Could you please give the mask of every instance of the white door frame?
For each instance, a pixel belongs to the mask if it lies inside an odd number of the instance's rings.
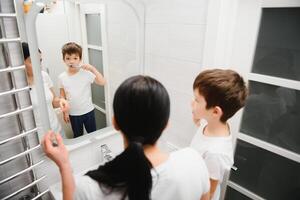
[[[106,17],[106,11],[105,13],[106,8],[104,4],[98,3],[81,3],[83,4],[79,4],[80,15],[81,29],[82,40],[83,52],[83,58],[84,62],[89,62],[88,51],[88,49],[92,49],[102,51],[103,67],[103,75],[106,79],[106,83],[104,87],[105,103],[105,110],[96,105],[95,104],[96,109],[105,114],[106,114],[106,118],[107,126],[111,126],[111,113],[112,113],[110,97],[110,92],[109,90],[110,86],[108,66],[108,57],[107,40]],[[100,17],[101,23],[101,36],[102,46],[90,45],[87,44],[87,39],[85,15],[87,14],[98,14],[102,17]]]
[[[214,1],[209,1],[208,10],[206,34],[204,48],[203,63],[204,69],[215,68],[223,68],[236,70],[244,77],[247,82],[251,80],[285,87],[300,90],[300,85],[299,81],[296,81],[250,73],[254,56],[262,11],[262,8],[275,7],[300,7],[300,0],[225,0],[212,0]],[[239,131],[243,109],[241,110],[230,120],[231,127],[231,131],[238,134],[234,134],[234,146],[236,143],[237,138],[287,158],[300,163],[300,155],[279,147],[241,133]],[[225,199],[225,193],[227,185],[241,193],[253,199],[262,199],[262,198],[240,186],[229,181],[228,180],[229,176],[227,175],[222,188],[221,199]]]

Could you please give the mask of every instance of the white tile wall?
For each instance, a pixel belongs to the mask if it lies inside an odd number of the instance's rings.
[[[146,3],[147,8],[146,14],[147,16],[146,23],[171,24],[169,23],[186,24],[206,24],[206,18],[208,0],[205,0],[152,0],[147,0]]]
[[[201,62],[204,38],[203,36],[205,32],[205,25],[189,24],[146,24],[146,54],[156,55],[184,60],[196,62]]]
[[[192,117],[190,103],[191,105],[192,94],[188,94],[167,87],[167,89],[170,95],[171,103],[171,115],[169,125],[164,134],[163,135],[165,140],[177,146],[185,146],[189,144],[192,137],[195,133],[196,132],[196,128],[192,121]]]
[[[130,8],[125,4],[121,2],[111,2],[107,4],[107,19],[108,51],[109,71],[110,91],[110,96],[111,102],[118,86],[127,78],[140,72],[140,70],[137,62],[136,49],[138,41],[137,37],[138,23],[136,17]]]
[[[197,74],[201,68],[200,63],[195,62],[191,62],[178,59],[165,57],[161,56],[156,56],[147,54],[146,59],[146,73],[158,79],[167,87],[186,94],[192,95],[192,84]]]
[[[42,65],[43,69],[47,68],[52,81],[53,81],[55,91],[58,96],[59,93],[59,85],[58,76],[67,69],[63,61],[61,51],[62,46],[69,41],[69,34],[67,26],[67,15],[63,14],[39,14],[36,22],[37,32],[38,46],[42,53],[42,60],[43,58]]]
[[[146,3],[146,53],[145,64],[146,74],[154,77],[163,83],[166,87],[170,95],[171,101],[171,112],[170,123],[163,135],[162,141],[166,141],[181,147],[188,145],[197,128],[193,125],[190,105],[193,95],[192,85],[195,78],[202,68],[202,59],[206,26],[206,18],[208,6],[208,0],[148,0]]]

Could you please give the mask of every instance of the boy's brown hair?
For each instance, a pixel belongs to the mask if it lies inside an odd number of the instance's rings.
[[[82,47],[76,43],[74,42],[68,42],[70,43],[65,43],[67,44],[63,45],[62,49],[63,61],[64,59],[66,54],[70,55],[73,54],[78,54],[81,60],[82,56]]]
[[[215,106],[219,106],[222,110],[223,114],[220,119],[220,121],[225,123],[228,119],[234,115],[237,111],[245,105],[245,101],[248,94],[248,90],[242,77],[236,72],[232,70],[213,69],[211,70],[206,70],[200,73],[196,78],[193,85],[193,89],[198,91],[200,95],[204,97],[207,103],[206,109],[211,108]]]

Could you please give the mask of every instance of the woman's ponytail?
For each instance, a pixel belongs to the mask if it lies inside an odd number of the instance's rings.
[[[131,172],[128,175],[128,196],[130,200],[148,200],[150,196],[152,185],[152,180],[151,171],[152,165],[145,155],[144,152],[142,144],[137,142],[131,142],[127,148],[128,154],[127,158],[131,158],[128,161],[128,167],[127,172]]]
[[[130,142],[127,148],[119,155],[116,158],[102,166],[101,166],[96,170],[90,171],[86,174],[98,182],[101,186],[105,186],[107,194],[116,191],[123,193],[123,198],[128,196],[130,200],[148,200],[150,196],[152,185],[152,181],[151,170],[152,166],[150,162],[145,155],[142,144],[139,142]]]

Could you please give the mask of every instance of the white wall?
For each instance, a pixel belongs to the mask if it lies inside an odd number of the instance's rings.
[[[138,22],[132,10],[125,4],[121,2],[111,2],[107,3],[107,21],[108,55],[108,60],[109,64],[108,68],[109,72],[110,90],[110,96],[111,102],[118,86],[127,78],[133,75],[137,75],[140,71],[140,67],[138,64],[137,49],[136,49],[138,42]]]
[[[192,0],[188,1],[184,0],[150,0],[146,1],[146,59],[145,64],[146,74],[154,77],[161,81],[167,89],[170,95],[171,101],[171,112],[170,123],[163,136],[163,141],[167,141],[175,145],[182,147],[188,145],[192,137],[195,133],[196,129],[192,121],[192,116],[190,104],[193,97],[193,91],[192,86],[194,79],[201,70],[202,66],[204,42],[205,38],[207,9],[208,7],[208,0]]]
[[[69,33],[67,25],[67,18],[65,14],[39,14],[36,22],[38,41],[38,45],[42,53],[42,66],[47,69],[52,80],[53,81],[57,96],[59,93],[58,76],[67,69],[66,68],[64,63],[62,57],[61,49],[64,44],[69,41]]]

